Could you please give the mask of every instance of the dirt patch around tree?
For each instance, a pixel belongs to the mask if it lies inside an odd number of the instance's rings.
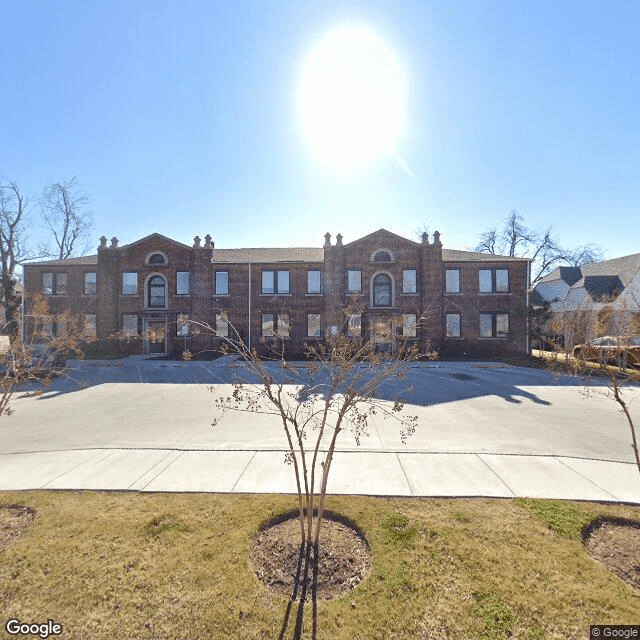
[[[365,579],[371,568],[371,550],[361,530],[350,520],[332,512],[325,512],[320,535],[317,595],[318,600],[336,598],[347,593]],[[264,524],[256,535],[251,553],[251,559],[256,575],[267,587],[284,596],[290,596],[293,590],[300,554],[301,534],[297,510],[277,517]]]
[[[31,507],[19,505],[0,505],[0,549],[4,549],[9,544],[16,538],[20,536],[23,531],[30,523],[36,515],[36,510]]]
[[[582,535],[585,546],[589,554],[628,584],[640,591],[640,521],[622,518],[604,517],[597,518],[584,529]]]

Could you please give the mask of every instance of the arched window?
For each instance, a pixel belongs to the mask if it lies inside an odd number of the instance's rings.
[[[150,278],[148,282],[148,307],[163,308],[165,307],[166,293],[166,286],[164,278],[158,275],[157,275]]]
[[[163,254],[159,253],[155,253],[150,256],[148,260],[148,264],[152,264],[157,265],[162,264],[166,264],[166,260]]]
[[[392,306],[392,282],[390,276],[381,272],[373,278],[373,306]]]
[[[389,252],[384,250],[381,250],[376,252],[373,258],[374,263],[375,262],[391,262],[392,258]]]

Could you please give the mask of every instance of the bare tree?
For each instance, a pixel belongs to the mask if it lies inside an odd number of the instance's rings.
[[[52,255],[61,260],[71,257],[76,251],[85,249],[85,243],[93,226],[92,211],[88,208],[90,203],[89,197],[79,186],[75,177],[66,181],[52,182],[45,187],[40,198],[41,215],[45,225],[52,234],[56,245]]]
[[[10,334],[16,332],[17,324],[16,316],[20,305],[20,298],[16,293],[16,267],[24,261],[41,257],[40,250],[33,251],[27,245],[25,233],[29,220],[29,199],[21,190],[17,182],[0,177],[0,279],[2,287],[1,296],[1,301],[5,311],[5,323],[1,333]]]
[[[346,431],[351,433],[356,443],[366,434],[372,415],[397,421],[403,442],[415,429],[417,417],[405,416],[403,395],[410,387],[406,384],[392,394],[386,384],[405,380],[411,362],[422,356],[436,357],[431,353],[422,353],[406,339],[397,337],[403,319],[392,320],[383,332],[366,338],[359,335],[359,324],[352,319],[361,312],[355,303],[345,309],[343,330],[341,334],[311,341],[306,345],[306,364],[293,366],[284,355],[290,327],[279,322],[261,341],[259,348],[249,349],[231,323],[224,323],[223,334],[206,325],[189,321],[196,331],[203,331],[221,337],[223,352],[236,356],[241,366],[231,393],[217,396],[215,402],[222,415],[228,410],[267,413],[277,417],[283,428],[287,443],[286,461],[293,466],[297,491],[300,532],[300,562],[280,634],[281,640],[286,635],[293,604],[298,603],[292,637],[298,640],[302,635],[305,603],[311,590],[312,614],[312,637],[316,638],[317,624],[316,592],[321,528],[329,476],[339,436]],[[378,397],[383,386],[388,398]]]
[[[531,284],[535,284],[550,271],[561,263],[579,266],[601,259],[603,255],[602,249],[595,244],[590,244],[579,247],[571,248],[563,247],[557,238],[553,235],[551,226],[541,230],[532,229],[527,226],[522,215],[513,209],[504,220],[500,231],[495,227],[490,228],[479,235],[479,242],[473,249],[478,252],[515,257],[523,257],[532,259]]]
[[[0,416],[12,414],[11,401],[15,393],[23,390],[29,395],[39,395],[48,387],[54,376],[64,374],[66,361],[68,357],[80,358],[84,357],[84,348],[96,338],[82,315],[74,314],[67,310],[59,313],[53,313],[44,297],[38,293],[26,305],[27,311],[23,317],[19,312],[15,319],[19,329],[11,342],[6,336],[0,344]]]

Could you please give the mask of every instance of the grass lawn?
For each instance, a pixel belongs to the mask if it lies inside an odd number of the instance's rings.
[[[0,503],[30,505],[38,511],[32,523],[0,553],[0,604],[2,624],[12,616],[26,622],[45,622],[49,617],[63,625],[62,639],[87,640],[191,640],[276,638],[287,601],[271,593],[256,579],[248,558],[253,535],[265,519],[295,507],[293,496],[197,494],[157,494],[37,491],[0,493]],[[640,507],[530,500],[432,499],[389,499],[358,497],[330,497],[328,507],[354,520],[364,530],[374,555],[371,575],[344,598],[319,603],[319,639],[388,639],[417,640],[520,638],[529,640],[587,638],[590,624],[636,624],[640,622],[640,593],[592,560],[583,549],[579,530],[597,514],[640,519]]]

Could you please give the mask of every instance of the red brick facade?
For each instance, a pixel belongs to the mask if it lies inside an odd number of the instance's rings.
[[[98,344],[101,349],[125,349],[134,352],[173,352],[188,348],[195,352],[219,349],[221,339],[206,331],[189,331],[189,335],[181,335],[179,315],[215,328],[216,317],[223,314],[245,342],[260,349],[262,335],[271,329],[288,333],[287,346],[292,353],[303,353],[305,342],[348,329],[344,309],[357,306],[361,336],[378,335],[379,328],[393,325],[396,332],[446,353],[469,354],[527,350],[526,297],[529,264],[526,260],[444,249],[437,231],[431,243],[425,233],[421,244],[382,230],[344,245],[339,233],[333,243],[328,233],[323,248],[259,249],[216,249],[208,235],[203,243],[198,237],[190,247],[155,233],[121,248],[115,238],[108,244],[103,236],[97,255],[66,260],[32,263],[25,266],[25,296],[43,291],[54,314],[66,309],[86,315],[96,322]],[[134,332],[153,339],[114,340],[113,336],[127,327],[130,333]]]

